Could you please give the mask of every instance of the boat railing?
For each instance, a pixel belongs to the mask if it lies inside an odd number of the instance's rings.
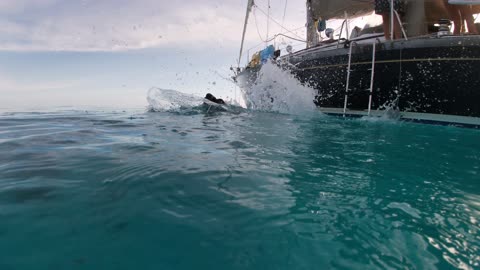
[[[408,38],[404,27],[401,19],[399,13],[395,10],[394,9],[394,13],[402,32],[405,40],[408,40]]]
[[[340,31],[339,38],[337,44],[337,48],[341,47],[340,46],[340,43],[342,39],[341,36],[342,36],[344,25],[345,27],[346,28],[347,28],[346,32],[346,36],[347,36],[346,40],[348,40],[348,18],[346,14],[346,17],[342,23]]]

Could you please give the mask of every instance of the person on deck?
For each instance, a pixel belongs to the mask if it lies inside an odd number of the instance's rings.
[[[454,23],[454,35],[458,35],[461,33],[465,33],[465,26],[464,22],[466,22],[468,28],[468,32],[472,34],[478,34],[473,15],[472,7],[468,5],[453,5],[448,3],[448,0],[444,0],[447,10],[450,16]]]
[[[391,40],[390,30],[391,32],[391,16],[390,18],[391,10],[390,6],[391,0],[375,0],[375,13],[383,17],[383,27],[386,40]],[[401,27],[395,15],[394,21],[394,25],[393,38],[398,39],[402,37],[401,31]],[[402,0],[394,0],[394,8],[398,14],[402,14],[404,7]]]

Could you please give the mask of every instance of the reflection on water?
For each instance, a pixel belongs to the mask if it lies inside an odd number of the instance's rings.
[[[319,115],[306,117],[252,112],[203,114],[153,113],[96,113],[69,112],[46,114],[12,114],[0,116],[0,234],[0,269],[247,269],[399,269],[476,269],[480,261],[479,252],[480,187],[478,183],[480,139],[478,131],[473,130],[382,121],[342,120]]]

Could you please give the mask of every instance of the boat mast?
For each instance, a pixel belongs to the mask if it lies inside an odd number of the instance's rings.
[[[314,22],[315,20],[311,2],[313,0],[307,0],[306,3],[307,15],[306,22],[307,44],[307,48],[314,46],[318,44],[318,35],[317,31],[314,26],[315,24]]]
[[[250,13],[254,4],[254,0],[248,0],[248,3],[246,13],[245,20],[242,37],[240,51],[238,60],[237,65],[237,67],[240,67],[240,62],[242,57],[243,51],[244,42],[246,33],[249,16]]]

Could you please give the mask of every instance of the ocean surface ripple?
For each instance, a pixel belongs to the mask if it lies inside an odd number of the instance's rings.
[[[67,111],[52,113],[0,113],[0,270],[23,269],[376,269],[480,269],[480,131],[476,130],[385,121],[345,120],[314,114],[307,117],[255,112],[228,113],[110,112]]]

